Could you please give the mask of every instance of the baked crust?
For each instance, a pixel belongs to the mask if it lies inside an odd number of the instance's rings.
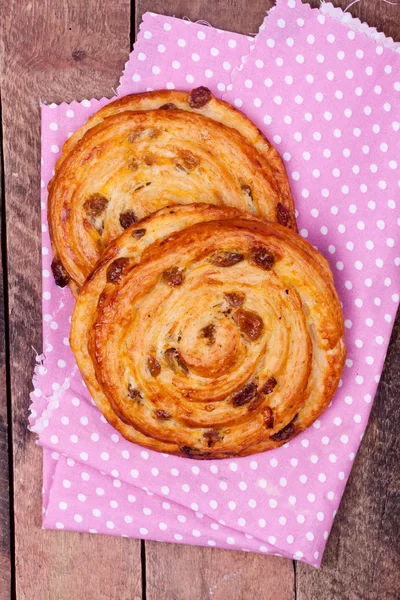
[[[234,209],[200,204],[194,204],[163,209],[131,226],[109,246],[82,288],[72,318],[71,347],[88,388],[103,415],[126,439],[154,450],[199,459],[215,459],[253,454],[278,447],[311,425],[330,402],[338,384],[345,360],[343,315],[328,263],[310,244],[288,229]]]
[[[296,230],[294,207],[286,172],[278,152],[252,122],[232,106],[213,97],[207,88],[198,88],[189,92],[163,90],[123,97],[101,109],[65,143],[52,180],[49,185],[49,227],[55,261],[55,270],[59,273],[58,282],[62,285],[69,281],[75,290],[82,285],[107,245],[120,234],[131,221],[142,218],[166,205],[199,202],[236,207],[271,221],[276,221]]]

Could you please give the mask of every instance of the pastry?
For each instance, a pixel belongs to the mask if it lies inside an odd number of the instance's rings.
[[[189,92],[174,90],[160,90],[135,94],[124,96],[106,105],[98,111],[66,141],[63,147],[61,156],[56,163],[56,171],[63,161],[89,129],[102,122],[105,118],[121,112],[163,109],[168,110],[183,110],[198,113],[237,130],[267,159],[278,191],[285,199],[284,203],[290,211],[293,211],[293,202],[290,187],[283,162],[278,152],[261,131],[240,111],[227,102],[216,99],[208,88],[201,86]]]
[[[253,454],[280,446],[311,425],[328,405],[338,384],[345,360],[344,329],[341,307],[327,262],[311,245],[289,229],[234,209],[198,204],[165,208],[129,227],[110,245],[81,289],[72,318],[71,346],[86,384],[102,414],[127,439],[154,450],[199,459],[216,459]]]
[[[244,115],[226,103],[216,100],[205,87],[190,92],[162,91],[121,98],[100,110],[66,143],[49,188],[49,227],[54,257],[52,269],[57,284],[63,286],[69,283],[75,291],[82,286],[105,248],[132,223],[167,205],[198,202],[235,207],[295,230],[296,226],[293,203],[285,171],[279,155],[262,134]]]

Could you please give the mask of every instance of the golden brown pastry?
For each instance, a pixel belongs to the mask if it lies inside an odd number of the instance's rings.
[[[121,112],[163,109],[168,110],[174,110],[178,109],[198,113],[235,129],[241,133],[268,161],[278,191],[287,201],[283,203],[293,213],[293,201],[290,187],[283,162],[277,150],[251,120],[230,104],[224,101],[216,99],[208,88],[201,86],[189,92],[176,90],[160,90],[135,94],[124,96],[105,106],[97,112],[64,143],[61,156],[55,165],[57,169],[87,131],[108,117]]]
[[[269,223],[231,208],[195,204],[166,208],[130,227],[110,245],[81,290],[72,319],[71,346],[89,390],[103,415],[127,439],[151,449],[200,459],[242,456],[275,448],[310,426],[330,402],[339,381],[345,358],[343,317],[330,270],[325,259],[301,237],[279,224]]]
[[[257,128],[241,113],[226,103],[216,100],[206,88],[198,88],[190,93],[173,91],[152,92],[122,98],[100,110],[66,142],[53,179],[49,187],[49,224],[54,256],[53,271],[57,284],[64,285],[71,281],[77,287],[82,286],[105,247],[132,223],[167,205],[201,202],[235,207],[296,230],[293,202],[285,171],[279,155]]]

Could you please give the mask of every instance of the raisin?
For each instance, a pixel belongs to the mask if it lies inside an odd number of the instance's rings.
[[[203,452],[195,448],[193,448],[189,446],[181,446],[180,449],[188,458],[200,458],[204,457],[204,458],[208,457],[212,453],[208,452]]]
[[[215,325],[211,323],[200,330],[201,337],[207,339],[210,346],[211,345],[215,343],[215,333],[216,329]]]
[[[265,427],[268,428],[272,428],[274,423],[274,419],[272,409],[268,406],[263,409],[262,413],[264,421]]]
[[[238,407],[242,406],[250,402],[254,397],[256,393],[257,389],[257,384],[253,383],[248,384],[233,396],[232,401],[233,406]]]
[[[203,434],[203,438],[207,441],[207,445],[209,448],[215,444],[215,443],[223,440],[223,435],[216,429],[210,429]]]
[[[166,283],[171,286],[179,286],[183,283],[184,279],[184,272],[177,267],[173,267],[173,268],[168,270],[163,273],[163,278]]]
[[[173,103],[165,103],[159,107],[159,109],[166,110],[175,110],[179,108]]]
[[[54,278],[56,285],[63,288],[69,283],[70,277],[59,259],[54,259],[51,264],[51,268]]]
[[[250,254],[251,260],[254,264],[263,269],[268,271],[272,269],[275,259],[273,253],[264,246],[255,246],[250,250]]]
[[[203,107],[212,99],[212,93],[207,87],[201,86],[194,89],[190,92],[188,101],[190,108],[198,109]]]
[[[138,220],[135,214],[131,209],[120,214],[119,221],[122,228],[125,229]]]
[[[143,399],[142,395],[139,389],[135,388],[130,384],[128,384],[128,395],[131,399],[139,401]]]
[[[181,357],[177,349],[175,348],[170,348],[165,351],[164,355],[168,365],[175,373],[180,372],[186,375],[190,372],[185,362]]]
[[[171,418],[171,416],[169,412],[164,410],[157,409],[155,415],[156,413],[156,418],[163,420],[167,420]]]
[[[272,435],[270,439],[274,440],[275,441],[285,441],[291,438],[295,433],[295,428],[292,421],[289,424],[285,426],[282,430],[278,431],[276,434]]]
[[[236,308],[240,307],[243,305],[245,298],[245,294],[241,293],[237,293],[231,292],[233,293],[226,293],[224,294],[225,298],[230,305]]]
[[[149,356],[147,359],[147,367],[150,373],[153,377],[157,377],[160,373],[161,371],[161,367],[157,360],[154,356]]]
[[[275,378],[274,377],[270,377],[265,383],[261,389],[261,392],[266,395],[271,394],[277,384],[277,382]]]
[[[125,258],[119,258],[112,262],[109,266],[106,274],[107,282],[112,283],[117,283],[121,278],[125,269],[129,263],[129,259]]]
[[[238,252],[223,251],[216,254],[212,257],[211,262],[215,265],[221,267],[229,267],[234,265],[244,260],[244,255]]]
[[[133,231],[132,232],[132,236],[134,239],[138,239],[142,238],[145,234],[146,233],[146,229],[137,229]]]
[[[252,400],[248,406],[248,411],[251,411],[249,412],[256,410],[262,402],[263,400],[263,395],[259,393],[258,393],[255,398],[256,399]]]
[[[104,195],[97,193],[91,195],[88,199],[83,205],[84,210],[88,216],[95,217],[99,216],[105,209],[109,201]]]
[[[239,328],[251,341],[255,341],[260,337],[262,333],[264,328],[264,324],[260,316],[256,312],[248,311],[243,309],[239,309],[233,316],[235,322]]]
[[[278,203],[276,208],[276,212],[278,223],[279,223],[284,226],[287,226],[289,222],[290,218],[290,217],[289,213],[287,209],[282,203]]]

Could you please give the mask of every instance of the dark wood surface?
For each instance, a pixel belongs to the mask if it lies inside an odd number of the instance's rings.
[[[0,600],[9,600],[11,586],[17,600],[117,599],[122,600],[226,600],[315,600],[393,600],[400,597],[399,568],[399,445],[396,438],[400,425],[398,402],[400,391],[400,325],[394,330],[386,365],[369,424],[327,546],[323,567],[319,570],[283,559],[235,552],[115,538],[41,530],[41,454],[26,427],[34,354],[31,346],[41,351],[40,221],[40,137],[39,100],[58,102],[112,94],[142,15],[146,10],[198,20],[206,20],[215,26],[244,33],[255,33],[266,11],[272,6],[271,0],[135,0],[0,0],[0,45],[2,125],[2,149],[4,161],[2,200],[5,206],[2,235],[4,273],[0,271]],[[350,12],[400,41],[400,8],[378,0],[361,0]],[[7,404],[6,386],[10,392],[13,457],[13,486],[11,518],[8,511]],[[3,280],[8,292],[5,321],[3,309]],[[5,357],[6,348],[11,374],[7,377]],[[347,0],[333,3],[346,8]]]
[[[11,591],[11,566],[12,562],[11,551],[10,508],[10,491],[9,487],[10,475],[10,463],[8,431],[8,407],[6,353],[6,335],[5,304],[3,262],[5,258],[2,245],[0,245],[0,591],[0,598],[3,592],[5,598],[9,598]],[[0,147],[0,232],[3,228],[5,207],[4,202],[2,169],[3,161],[2,152]]]
[[[82,0],[2,0],[0,4],[1,72],[1,86],[6,217],[9,312],[9,348],[11,371],[9,383],[12,399],[12,424],[14,487],[13,493],[16,597],[20,600],[91,600],[116,598],[126,600],[141,599],[140,542],[109,536],[74,535],[67,532],[45,531],[41,529],[41,452],[35,444],[35,436],[27,432],[29,396],[35,356],[32,346],[40,352],[42,343],[41,320],[40,181],[40,100],[59,102],[94,96],[112,95],[112,89],[117,83],[129,50],[130,20],[130,1]],[[6,591],[0,587],[0,600],[9,599]]]

